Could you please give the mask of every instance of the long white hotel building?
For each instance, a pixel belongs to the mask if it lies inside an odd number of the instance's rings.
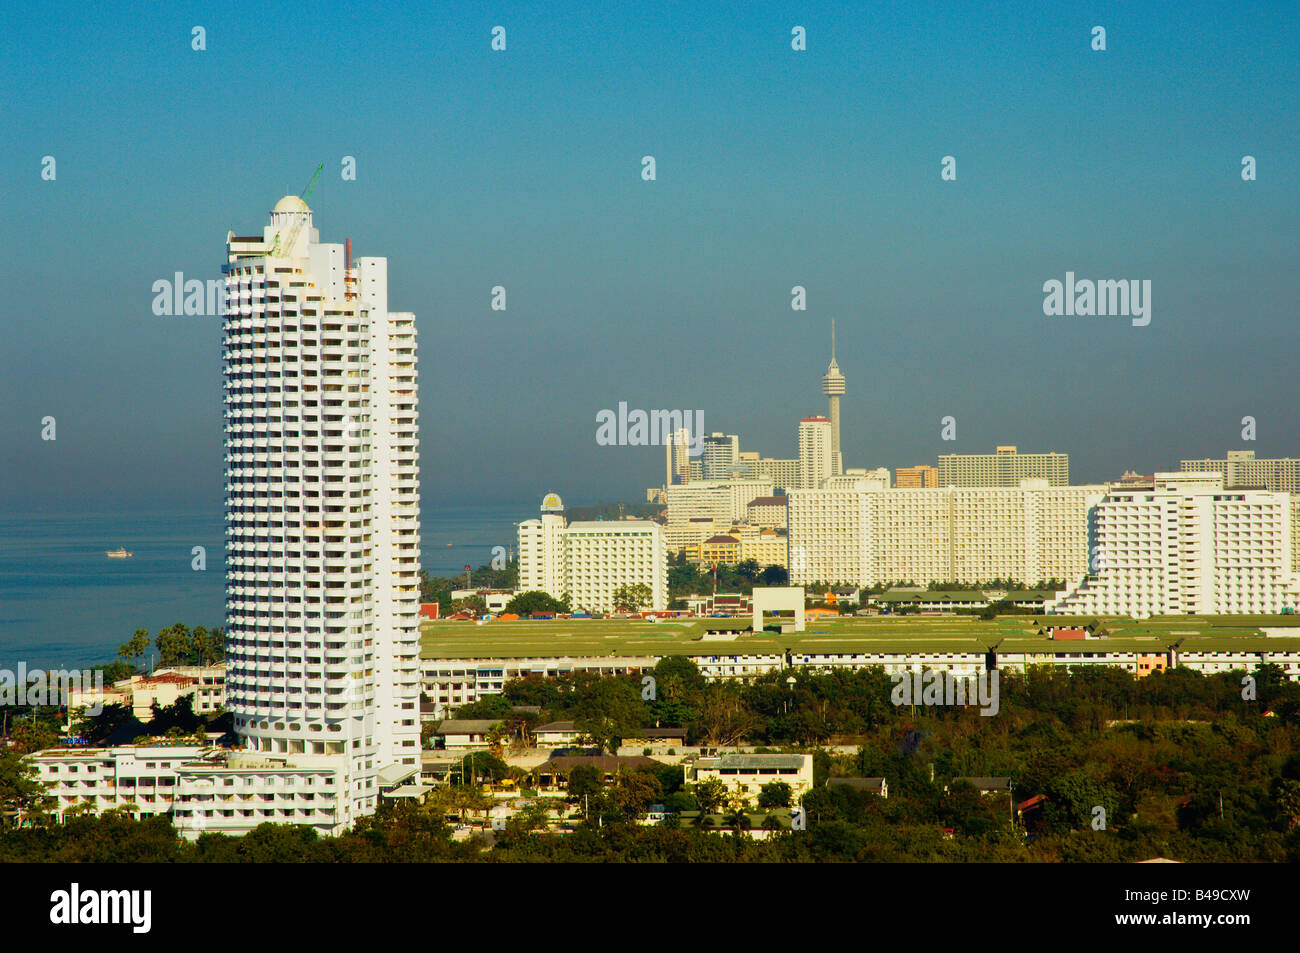
[[[855,480],[845,477],[831,479],[824,488],[789,491],[788,509],[791,585],[811,585],[817,583],[871,586],[907,581],[923,587],[931,582],[980,583],[995,579],[1012,580],[1031,586],[1045,580],[1077,581],[1087,572],[1089,545],[1089,511],[1106,493],[1105,485],[1052,486],[1045,480],[1024,480],[1016,487],[890,488],[887,470]]]
[[[309,207],[294,195],[276,204],[260,237],[228,235],[224,326],[227,559],[226,641],[228,703],[243,750],[227,759],[187,766],[179,774],[174,821],[189,837],[202,830],[240,834],[263,822],[307,824],[333,834],[375,809],[380,787],[419,771],[419,496],[415,316],[389,310],[387,259],[371,257],[350,261],[343,244],[321,244]]]
[[[1167,614],[1216,614],[1275,613],[1297,607],[1292,556],[1292,497],[1287,493],[1225,489],[1223,474],[1214,472],[1157,473],[1149,486],[1113,488],[1095,509],[1095,539],[1090,578],[1069,587],[1048,609],[1057,613],[1120,614],[1138,618]]]
[[[664,531],[658,523],[647,520],[565,522],[562,502],[556,493],[545,495],[540,518],[521,522],[518,527],[519,569],[517,592],[542,591],[559,600],[567,596],[574,611],[607,612],[618,608],[612,595],[619,587],[644,584],[651,590],[651,603],[639,608],[664,611],[668,603],[667,554]]]

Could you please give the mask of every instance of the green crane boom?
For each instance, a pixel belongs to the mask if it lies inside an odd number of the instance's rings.
[[[324,165],[320,162],[300,197],[305,205],[314,189]],[[305,221],[305,217],[300,217],[290,231],[287,239],[283,244],[284,249],[292,248]],[[267,253],[268,257],[276,255],[281,250],[281,234],[277,233],[275,240],[271,248]]]

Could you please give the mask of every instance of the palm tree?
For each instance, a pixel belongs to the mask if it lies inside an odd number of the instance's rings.
[[[736,806],[731,809],[726,816],[725,821],[726,825],[734,830],[738,831],[748,829],[752,827],[752,823],[749,818],[743,807]]]

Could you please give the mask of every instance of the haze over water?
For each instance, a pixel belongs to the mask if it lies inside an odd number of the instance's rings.
[[[75,667],[109,661],[137,628],[147,628],[152,636],[171,623],[216,627],[224,625],[224,520],[221,508],[149,512],[0,514],[0,668],[13,668],[22,660],[31,668]],[[433,576],[458,576],[467,563],[476,568],[490,562],[492,546],[514,547],[515,523],[536,514],[537,501],[522,504],[444,507],[422,514],[422,564]],[[194,546],[206,547],[206,571],[191,569]],[[131,559],[109,559],[105,554],[120,547],[134,553]]]

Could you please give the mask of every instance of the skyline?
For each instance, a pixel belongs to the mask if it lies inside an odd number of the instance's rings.
[[[1233,25],[1199,30],[1164,22],[1158,6],[1083,12],[1010,3],[976,11],[830,9],[800,17],[768,3],[744,10],[721,32],[708,14],[650,6],[633,13],[471,7],[441,15],[405,6],[363,23],[341,5],[325,4],[307,33],[337,82],[311,61],[286,65],[271,84],[251,70],[286,32],[304,29],[289,13],[255,8],[266,29],[229,42],[248,6],[203,15],[209,48],[190,50],[191,13],[171,12],[138,22],[108,9],[76,12],[94,42],[68,59],[65,34],[19,10],[6,13],[15,41],[13,140],[1,162],[13,185],[0,229],[32,301],[0,358],[5,511],[220,504],[219,320],[152,314],[152,282],[173,276],[213,279],[214,234],[260,227],[264,210],[326,163],[312,205],[361,256],[383,249],[428,345],[425,499],[460,504],[526,501],[558,487],[572,500],[639,499],[662,449],[598,446],[594,414],[611,406],[704,408],[712,430],[738,434],[767,456],[793,457],[797,419],[824,410],[825,327],[837,321],[837,361],[852,385],[842,401],[846,465],[900,467],[1005,444],[1070,453],[1079,483],[1174,468],[1178,460],[1252,448],[1262,457],[1300,456],[1288,360],[1298,342],[1293,302],[1295,181],[1298,36],[1277,24],[1274,7],[1238,11]],[[1043,284],[1066,275],[1152,281],[1151,322],[1043,315]],[[396,98],[366,86],[361,41],[384,43],[386,76],[410,76]],[[229,104],[252,94],[283,118],[274,138]],[[808,26],[808,50],[791,52],[788,33],[795,19]],[[1088,29],[1106,23],[1108,50],[1089,50]],[[1214,6],[1187,7],[1185,23],[1212,23]],[[508,50],[490,51],[490,28],[510,27]],[[253,142],[237,164],[212,145]],[[642,181],[640,158],[657,156],[657,181]],[[40,441],[41,419],[58,419],[57,442]],[[1241,156],[1258,159],[1258,180],[1241,180]],[[1239,439],[1244,415],[1258,420],[1258,441]],[[940,440],[941,418],[957,417],[957,441]],[[792,287],[807,288],[807,312],[790,310]],[[508,289],[507,311],[490,310],[493,287]],[[58,159],[56,181],[40,179],[44,155]],[[957,181],[940,179],[945,155],[957,157]],[[356,158],[356,181],[340,178],[345,156]],[[141,67],[126,75],[112,65],[129,56]]]

